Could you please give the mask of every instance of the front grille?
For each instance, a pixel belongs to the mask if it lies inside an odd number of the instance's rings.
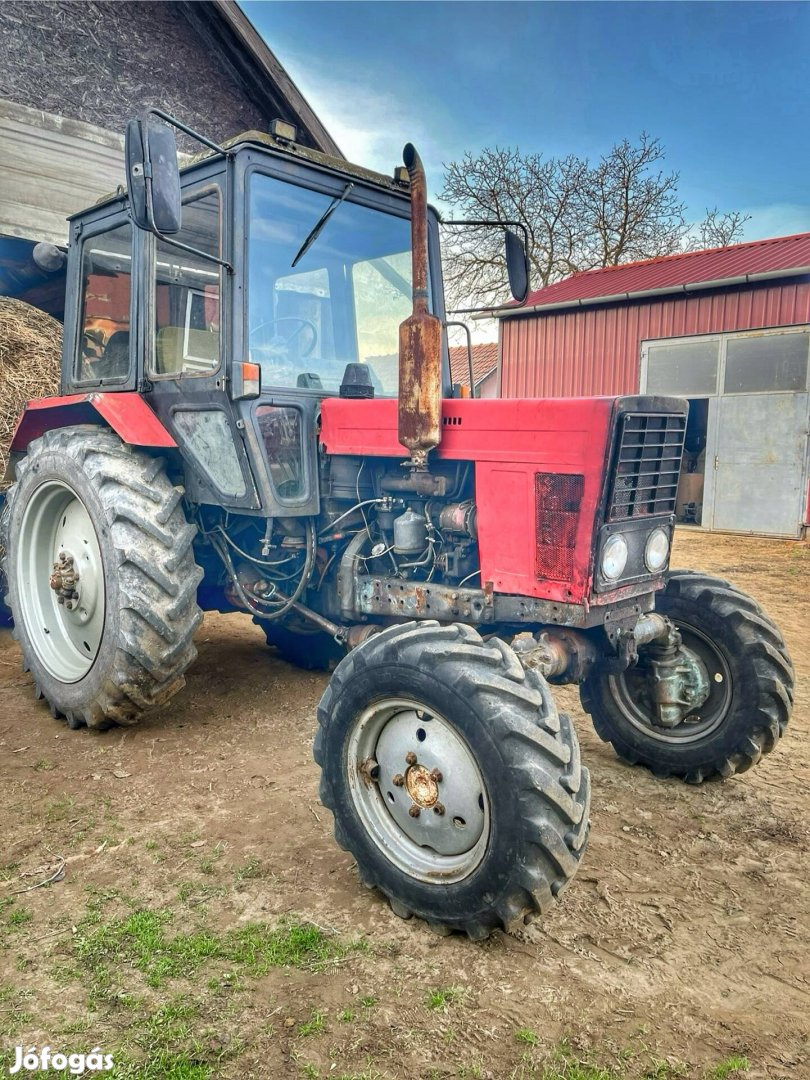
[[[632,519],[645,516],[674,513],[685,433],[686,418],[678,414],[625,414],[621,419],[621,429],[609,500],[607,521]]]
[[[571,581],[573,574],[577,527],[584,488],[584,476],[577,474],[535,473],[536,510],[536,573],[538,580]]]

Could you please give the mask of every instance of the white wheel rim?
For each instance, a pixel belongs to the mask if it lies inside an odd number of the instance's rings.
[[[490,827],[489,799],[484,781],[471,749],[456,728],[432,709],[412,699],[386,699],[370,706],[357,718],[347,744],[347,774],[353,802],[369,836],[390,861],[410,877],[430,884],[445,885],[467,878],[481,862],[489,845]],[[368,775],[368,762],[374,762],[380,769],[375,780]],[[419,815],[413,818],[409,812],[415,801],[421,802]],[[431,782],[429,774],[435,770],[442,779]],[[437,801],[444,813],[434,812]]]
[[[53,677],[63,683],[76,683],[87,674],[95,662],[103,635],[105,616],[105,585],[100,546],[91,518],[84,504],[72,488],[59,480],[48,480],[34,490],[25,509],[17,542],[17,588],[18,604],[28,638],[40,662]],[[78,577],[74,591],[78,595],[59,602],[59,597],[51,582],[55,567],[62,566],[60,556],[71,560]]]

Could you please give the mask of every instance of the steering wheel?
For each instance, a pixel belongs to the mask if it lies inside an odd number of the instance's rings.
[[[289,349],[292,342],[306,329],[312,337],[298,355],[302,360],[312,354],[318,339],[318,330],[314,323],[304,317],[287,316],[265,321],[250,330],[249,337],[251,341],[257,333],[267,327],[277,327],[283,323],[296,323],[300,325],[285,337],[274,332],[273,337],[277,336],[285,349]]]

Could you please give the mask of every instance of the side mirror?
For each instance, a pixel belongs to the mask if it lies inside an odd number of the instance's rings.
[[[125,144],[125,157],[127,184],[133,219],[139,228],[163,235],[171,235],[180,231],[182,222],[182,206],[179,171],[175,136],[171,129],[149,115],[140,120],[132,120],[127,124]]]
[[[505,253],[508,277],[511,292],[514,299],[519,303],[524,303],[529,291],[529,264],[527,252],[520,238],[509,229],[505,229]]]

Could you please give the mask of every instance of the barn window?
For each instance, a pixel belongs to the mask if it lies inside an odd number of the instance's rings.
[[[774,391],[802,391],[807,388],[809,331],[803,330],[791,332],[764,334],[760,333],[728,338],[727,343],[724,388],[724,393],[750,393]]]
[[[649,345],[647,355],[647,394],[673,394],[690,397],[713,395],[717,393],[720,346],[719,338],[706,338],[680,342]]]

